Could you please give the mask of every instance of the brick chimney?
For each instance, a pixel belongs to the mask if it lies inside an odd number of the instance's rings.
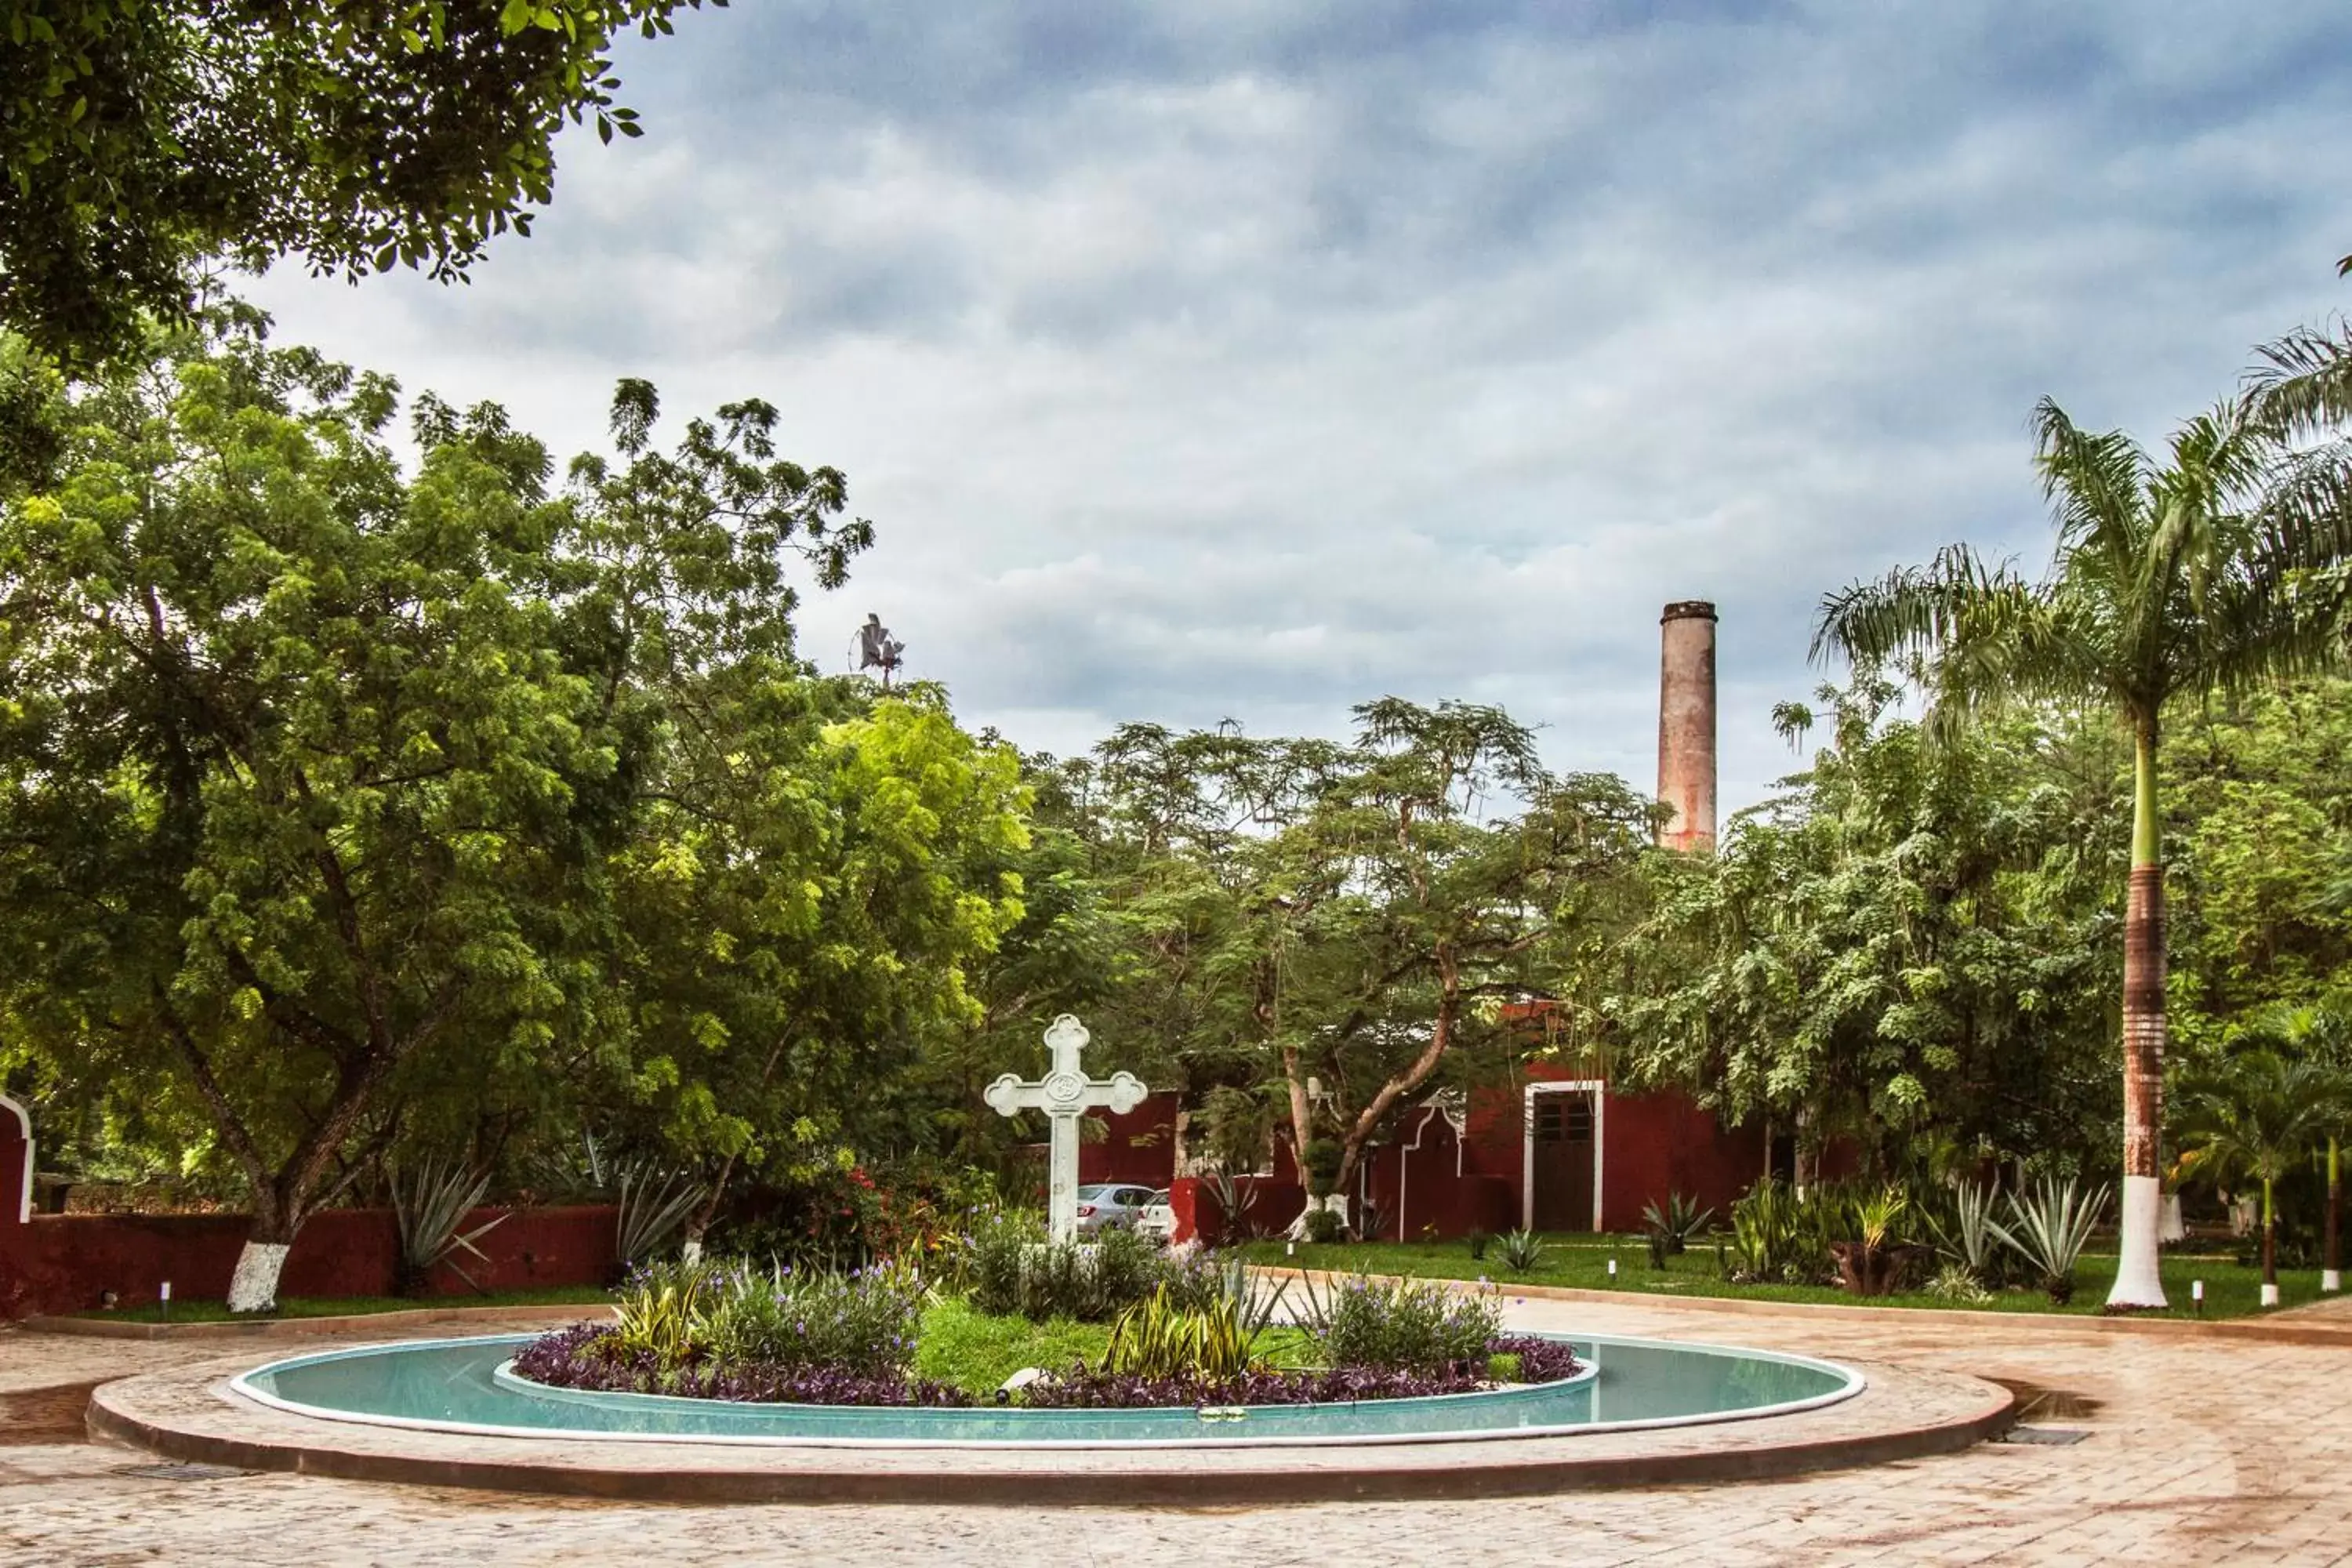
[[[1673,809],[1673,818],[1660,830],[1659,842],[1669,849],[1686,850],[1713,847],[1717,827],[1717,773],[1716,606],[1707,601],[1685,601],[1666,604],[1662,617],[1662,645],[1658,797]]]

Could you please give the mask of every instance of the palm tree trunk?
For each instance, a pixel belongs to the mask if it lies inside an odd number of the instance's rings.
[[[2274,1307],[2279,1301],[2275,1260],[2275,1224],[2273,1179],[2265,1175],[2263,1184],[2263,1236],[2261,1306]]]
[[[2157,1265],[2162,1205],[2158,1172],[2163,1058],[2167,1034],[2165,894],[2158,806],[2158,728],[2152,713],[2137,721],[2133,849],[2125,925],[2124,997],[2122,1015],[2124,1073],[2124,1168],[2117,1275],[2106,1302],[2110,1308],[2160,1309],[2167,1304]]]
[[[2339,1139],[2332,1135],[2327,1139],[2326,1223],[2323,1242],[2322,1291],[2327,1293],[2337,1292],[2341,1288],[2339,1231],[2341,1173]]]

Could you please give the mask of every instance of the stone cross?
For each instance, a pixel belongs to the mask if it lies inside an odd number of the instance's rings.
[[[1051,1238],[1057,1243],[1076,1239],[1079,1120],[1086,1111],[1100,1107],[1122,1114],[1142,1102],[1148,1092],[1141,1081],[1127,1071],[1117,1072],[1107,1081],[1087,1079],[1081,1065],[1080,1054],[1091,1037],[1075,1015],[1059,1016],[1043,1037],[1051,1052],[1052,1066],[1041,1082],[1024,1082],[1016,1073],[1004,1073],[983,1092],[986,1103],[1007,1118],[1031,1108],[1043,1110],[1051,1121],[1051,1142],[1048,1212]]]

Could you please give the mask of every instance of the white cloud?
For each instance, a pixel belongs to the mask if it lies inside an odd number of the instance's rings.
[[[1338,732],[1350,703],[1385,691],[1496,700],[1544,725],[1550,762],[1651,776],[1658,605],[1704,595],[1723,605],[1725,799],[1744,804],[1790,764],[1767,721],[1772,700],[1809,693],[1808,619],[1821,591],[1963,537],[2038,559],[2043,538],[2022,426],[2036,395],[2151,440],[2226,388],[2255,343],[2339,303],[2328,261],[2351,244],[2328,175],[2347,165],[2348,54],[2331,8],[2157,4],[2084,9],[1723,5],[1478,7],[1344,5],[848,6],[768,2],[684,19],[677,39],[622,50],[621,70],[652,134],[612,150],[568,139],[553,211],[457,291],[393,279],[350,290],[281,269],[258,288],[290,333],[465,401],[493,395],[564,450],[596,441],[612,379],[650,374],[678,412],[754,393],[781,405],[791,455],[843,466],[881,539],[845,592],[808,605],[806,647],[831,663],[868,607],[882,612],[972,717],[1029,745],[1072,750],[1125,718]]]

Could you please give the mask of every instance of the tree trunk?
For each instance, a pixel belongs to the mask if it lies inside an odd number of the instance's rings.
[[[2326,1192],[2323,1254],[2322,1291],[2333,1294],[2341,1289],[2339,1231],[2341,1181],[2340,1147],[2338,1139],[2332,1135],[2327,1142],[2326,1164]]]
[[[256,1187],[252,1224],[235,1267],[226,1306],[232,1314],[268,1313],[276,1310],[278,1285],[299,1224],[282,1195],[271,1187]]]
[[[2157,793],[2158,731],[2151,716],[2137,725],[2133,850],[2125,925],[2123,1024],[2124,1106],[2124,1164],[2117,1276],[2106,1301],[2110,1309],[2162,1309],[2167,1303],[2158,1271],[2158,1243],[2162,1205],[2158,1173],[2163,1060],[2167,1032],[2166,1004],[2167,932]]]
[[[2263,1185],[2263,1232],[2261,1306],[2274,1307],[2279,1301],[2275,1260],[2275,1219],[2273,1179],[2265,1176]]]

